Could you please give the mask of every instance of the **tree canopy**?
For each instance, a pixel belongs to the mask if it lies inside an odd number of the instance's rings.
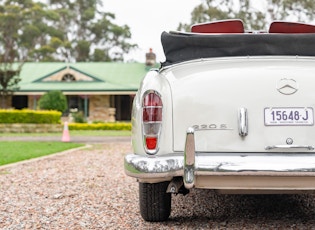
[[[226,19],[242,19],[248,30],[263,30],[269,25],[271,21],[278,20],[298,21],[301,22],[309,23],[314,20],[315,6],[315,1],[311,0],[303,0],[299,1],[293,0],[263,0],[259,1],[249,0],[201,0],[201,4],[197,5],[193,10],[191,14],[191,22],[187,24],[183,23],[179,24],[178,30],[185,31],[190,31],[190,28],[193,24]]]
[[[66,98],[61,91],[49,91],[42,96],[39,101],[39,106],[41,109],[48,110],[56,110],[62,112],[64,112],[67,108],[67,100]]]
[[[101,0],[50,0],[48,4],[42,3],[45,1],[21,0],[0,0],[0,51],[2,51],[2,58],[1,62],[24,61],[66,61],[70,62],[79,61],[123,61],[123,54],[128,52],[137,45],[129,43],[131,36],[130,28],[126,25],[121,26],[114,23],[115,17],[114,13],[105,12]]]

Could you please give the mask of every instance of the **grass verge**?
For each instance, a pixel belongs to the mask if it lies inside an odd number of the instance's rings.
[[[18,141],[14,142],[2,141],[4,142],[0,142],[0,165],[3,165],[17,162],[30,159],[48,155],[59,152],[78,147],[83,146],[85,144],[75,143],[53,142],[22,142]]]

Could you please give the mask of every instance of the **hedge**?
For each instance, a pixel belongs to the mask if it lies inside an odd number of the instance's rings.
[[[38,111],[26,109],[20,110],[11,109],[9,110],[0,109],[0,123],[7,124],[21,123],[26,124],[24,123],[39,124],[60,124],[61,114],[62,116],[61,112],[55,111],[50,111],[40,110]]]
[[[69,123],[68,126],[69,130],[129,130],[127,131],[131,130],[131,123],[125,122],[113,122],[109,123],[95,123],[90,124],[86,123]]]

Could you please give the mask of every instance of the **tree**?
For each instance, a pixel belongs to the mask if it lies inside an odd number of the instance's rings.
[[[30,0],[22,1],[15,0],[1,1],[0,10],[0,92],[2,100],[1,106],[6,108],[6,97],[19,87],[16,86],[20,80],[19,78],[19,74],[23,64],[27,59],[29,55],[35,48],[35,43],[42,35],[39,28],[36,27],[38,18],[34,18],[34,15],[41,15],[37,13],[42,10],[41,4],[34,3]]]
[[[121,26],[114,23],[115,15],[98,9],[104,9],[101,0],[45,0],[0,0],[0,28],[1,30],[0,35],[3,39],[0,43],[0,51],[4,50],[14,56],[15,61],[21,60],[26,61],[65,61],[70,62],[83,61],[123,61],[123,54],[127,53],[138,45],[129,43],[131,36],[130,28],[126,25]],[[4,49],[4,45],[9,45],[11,50]],[[48,5],[43,2],[48,2]]]
[[[18,70],[13,69],[10,65],[2,65],[1,63],[0,70],[0,80],[1,92],[0,90],[1,98],[1,106],[2,108],[6,108],[6,102],[7,96],[12,94],[12,93],[18,89],[18,83],[20,80],[19,76],[18,78],[19,72],[21,70],[17,69]]]
[[[42,96],[39,101],[39,105],[40,109],[49,110],[56,110],[62,112],[64,112],[67,108],[67,100],[66,98],[61,91],[49,91]]]
[[[261,30],[266,29],[267,25],[269,25],[271,21],[278,20],[284,20],[297,21],[310,22],[314,19],[315,7],[315,1],[311,0],[296,1],[294,0],[269,0],[259,1],[259,7],[256,7],[258,1],[250,0],[236,0],[232,1],[228,0],[202,0],[202,3],[195,7],[191,14],[191,23],[187,24],[179,24],[178,30],[190,31],[190,28],[193,24],[226,19],[234,18],[242,19],[248,30]]]
[[[59,21],[54,23],[55,27],[65,36],[61,39],[62,43],[58,50],[57,54],[67,61],[78,61],[82,62],[87,61],[123,61],[123,54],[138,46],[136,44],[132,44],[128,41],[131,37],[130,28],[126,25],[120,26],[114,23],[115,15],[98,9],[104,9],[101,0],[80,0],[76,1],[66,0],[50,0],[49,9],[54,10],[59,16]]]

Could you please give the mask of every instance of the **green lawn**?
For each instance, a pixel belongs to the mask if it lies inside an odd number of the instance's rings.
[[[19,141],[0,141],[0,166],[3,165],[21,161],[38,157],[56,153],[73,148],[84,146],[84,144],[68,142],[35,142],[37,141],[32,142],[26,141],[27,142]],[[130,136],[132,132],[128,131],[114,131],[109,130],[103,131],[94,130],[86,131],[70,131],[70,136]],[[12,137],[27,136],[32,136],[34,137],[39,136],[61,136],[61,133],[0,133],[0,136]]]
[[[53,142],[23,142],[19,141],[13,142],[8,141],[0,142],[0,165],[3,165],[21,161],[38,157],[48,155],[66,150],[77,147],[84,146],[84,144],[75,143]]]

